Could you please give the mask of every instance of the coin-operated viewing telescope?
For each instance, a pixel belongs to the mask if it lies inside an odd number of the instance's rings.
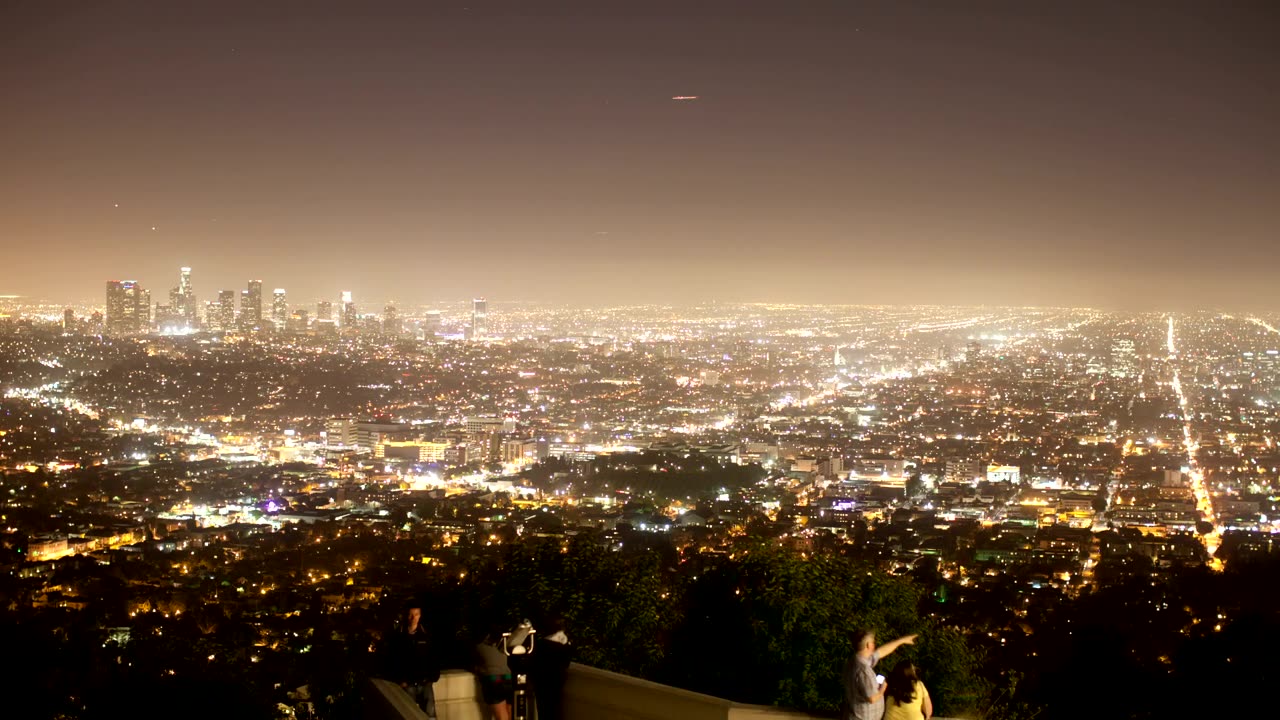
[[[508,656],[508,664],[514,680],[514,690],[512,720],[527,720],[532,716],[528,678],[530,669],[530,656],[533,651],[536,632],[530,621],[526,619],[509,632],[503,634],[503,647]]]

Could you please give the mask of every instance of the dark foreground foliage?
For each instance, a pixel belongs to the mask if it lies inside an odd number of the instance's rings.
[[[831,712],[840,700],[838,673],[849,652],[849,631],[868,625],[883,639],[919,632],[919,642],[886,661],[885,670],[903,658],[918,663],[940,716],[1020,720],[1081,717],[1118,718],[1172,717],[1254,708],[1260,690],[1280,679],[1274,648],[1280,639],[1275,593],[1280,571],[1272,560],[1235,565],[1222,574],[1201,569],[1122,575],[1099,590],[1065,599],[1010,623],[1012,595],[992,590],[940,592],[936,575],[888,576],[857,559],[830,552],[816,556],[762,542],[729,555],[696,555],[681,563],[676,554],[638,541],[619,550],[585,535],[574,539],[536,539],[512,545],[493,557],[468,563],[464,570],[421,569],[420,581],[367,610],[325,613],[323,603],[300,598],[290,607],[261,607],[256,611],[193,607],[171,617],[153,611],[129,620],[127,637],[93,610],[21,609],[8,585],[0,633],[16,652],[0,686],[9,698],[23,698],[32,718],[150,716],[269,718],[278,716],[278,704],[298,705],[297,689],[306,686],[319,716],[336,718],[359,717],[362,678],[380,672],[378,649],[406,599],[416,592],[449,667],[469,668],[471,645],[491,624],[564,617],[581,662],[735,700]]]

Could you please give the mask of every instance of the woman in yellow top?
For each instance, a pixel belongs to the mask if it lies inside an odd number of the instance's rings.
[[[919,680],[916,667],[908,662],[901,662],[894,668],[887,680],[884,720],[929,720],[934,712],[928,692],[923,683]]]

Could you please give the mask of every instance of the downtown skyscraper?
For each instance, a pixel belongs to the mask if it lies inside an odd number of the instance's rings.
[[[105,327],[108,334],[136,334],[146,332],[150,326],[150,293],[134,280],[117,281],[113,280],[106,283],[106,308]]]
[[[174,312],[180,315],[187,329],[195,329],[198,323],[197,312],[197,302],[192,283],[190,267],[181,267],[180,272],[180,279],[175,298],[176,302],[171,303]]]
[[[341,327],[345,330],[354,330],[358,322],[358,315],[351,291],[343,291],[341,294]]]
[[[285,329],[288,318],[288,308],[286,290],[282,288],[276,288],[273,293],[272,304],[272,323],[277,331],[281,331]]]
[[[470,327],[470,339],[475,340],[480,340],[488,336],[487,309],[487,299],[483,298],[475,298],[473,301],[471,326]]]
[[[261,327],[263,319],[262,280],[249,280],[246,290],[242,291],[239,323],[242,329],[249,330]]]
[[[383,328],[384,334],[390,336],[397,337],[402,334],[403,324],[397,308],[393,303],[389,303],[384,307]]]
[[[216,305],[216,318],[206,318],[209,323],[224,331],[234,329],[236,316],[236,294],[234,290],[220,290],[218,296],[218,301]]]

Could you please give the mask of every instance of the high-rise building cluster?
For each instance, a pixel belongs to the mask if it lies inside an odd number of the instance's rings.
[[[177,285],[170,290],[167,304],[152,304],[150,293],[135,280],[109,281],[106,288],[106,315],[98,324],[99,330],[114,335],[134,335],[155,332],[167,335],[205,331],[232,332],[311,333],[321,335],[379,334],[398,337],[409,331],[425,337],[433,337],[441,333],[444,325],[439,311],[428,312],[407,329],[405,316],[394,303],[386,304],[381,318],[360,314],[352,291],[341,291],[335,312],[335,303],[328,300],[316,302],[314,318],[304,308],[290,310],[287,289],[275,288],[271,294],[269,307],[264,307],[263,282],[256,279],[248,281],[245,288],[239,291],[225,289],[217,291],[216,298],[205,303],[201,314],[192,279],[192,267],[181,267]],[[478,339],[488,338],[487,303],[483,298],[472,302],[471,319],[465,330],[467,337]],[[82,327],[72,310],[67,310],[63,328],[70,333]]]
[[[109,334],[136,334],[146,332],[151,326],[150,303],[150,293],[134,280],[110,280],[106,286],[106,329]]]

